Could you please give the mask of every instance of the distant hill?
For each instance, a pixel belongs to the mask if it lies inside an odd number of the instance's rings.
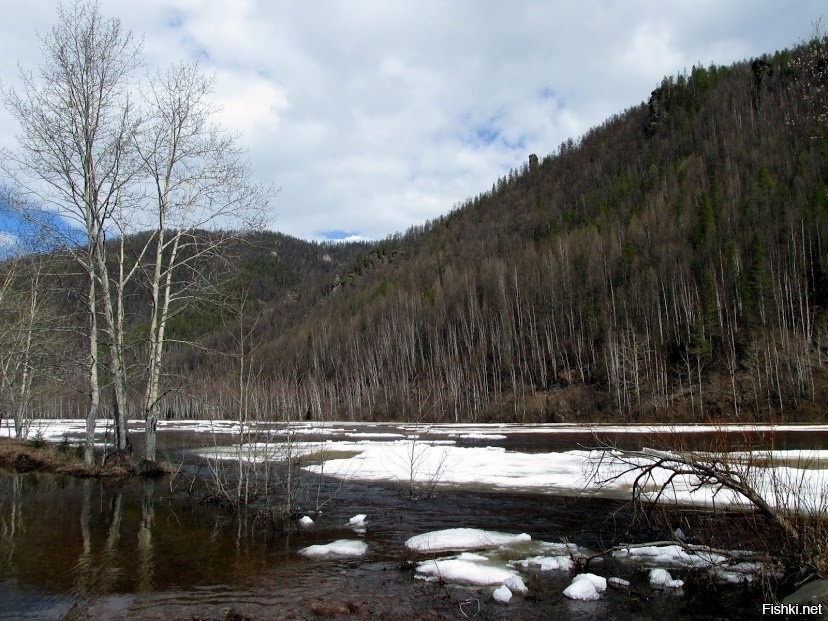
[[[664,79],[644,104],[626,110],[541,158],[527,153],[527,162],[445,216],[373,244],[312,244],[274,233],[257,233],[237,256],[240,280],[256,304],[246,321],[254,328],[247,367],[259,397],[272,400],[283,417],[340,420],[398,419],[439,421],[750,420],[826,420],[828,381],[828,39],[729,66],[698,67]],[[230,358],[208,354],[204,348],[173,347],[171,362],[178,379],[168,404],[170,416],[229,415],[238,384]],[[172,331],[229,354],[235,351],[227,320],[207,305],[189,309]],[[131,319],[140,326],[139,303]]]

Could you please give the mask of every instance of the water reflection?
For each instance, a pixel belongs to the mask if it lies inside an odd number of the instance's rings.
[[[0,500],[0,537],[3,543],[3,551],[0,555],[0,573],[12,573],[14,569],[14,560],[18,533],[23,527],[21,507],[22,487],[22,475],[15,473],[2,479],[3,491],[2,500]]]
[[[141,501],[141,515],[137,540],[138,540],[138,592],[148,592],[153,590],[154,586],[153,580],[155,567],[154,550],[152,533],[154,518],[154,507],[153,498],[155,487],[155,480],[144,480]]]
[[[120,563],[120,551],[121,525],[123,513],[123,491],[115,491],[108,500],[109,508],[105,515],[106,520],[109,524],[105,540],[96,546],[94,532],[99,526],[93,518],[93,495],[98,497],[102,507],[105,499],[101,494],[100,483],[88,479],[80,482],[81,492],[80,526],[81,544],[77,560],[72,571],[74,582],[72,591],[78,594],[93,594],[114,592],[118,578],[121,572]]]
[[[0,475],[0,585],[13,579],[21,588],[33,588],[80,597],[121,593],[154,593],[165,590],[216,585],[231,587],[248,584],[291,558],[291,548],[279,546],[285,540],[280,532],[252,519],[239,519],[193,500],[183,493],[171,494],[166,481],[134,480],[116,483],[88,479],[80,480],[51,475],[30,473]]]

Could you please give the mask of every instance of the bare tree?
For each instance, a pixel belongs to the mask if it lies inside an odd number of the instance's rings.
[[[262,225],[267,199],[267,190],[252,181],[250,168],[235,140],[211,120],[216,109],[208,103],[212,82],[194,63],[176,65],[150,79],[147,100],[147,126],[138,147],[150,188],[148,209],[152,219],[154,254],[146,269],[151,297],[151,312],[148,338],[149,348],[145,394],[143,405],[146,424],[145,459],[155,460],[158,413],[167,325],[171,318],[185,309],[216,282],[217,273],[227,273],[223,253],[229,242]],[[233,228],[230,233],[219,229]]]
[[[112,386],[117,451],[127,450],[128,380],[124,309],[127,284],[140,273],[149,285],[151,300],[143,410],[146,420],[146,459],[154,460],[166,330],[169,320],[216,282],[216,272],[227,273],[220,249],[243,233],[260,226],[268,192],[251,181],[251,172],[235,139],[211,121],[215,110],[208,102],[212,81],[201,73],[197,65],[179,65],[150,77],[141,89],[146,94],[142,119],[130,96],[140,61],[140,44],[113,19],[103,19],[98,1],[80,0],[58,10],[58,24],[42,40],[45,62],[38,76],[22,71],[23,92],[4,90],[7,107],[21,125],[17,151],[4,153],[3,170],[31,203],[55,210],[83,232],[86,243],[81,245],[47,218],[37,224],[52,229],[72,254],[86,280],[88,356],[85,364],[89,389],[86,460],[91,462],[94,427],[102,399],[100,336],[105,334]],[[152,233],[135,248],[127,233],[148,227]],[[117,251],[106,239],[118,235]]]
[[[720,511],[719,505],[728,506],[734,499],[753,509],[764,522],[755,526],[761,531],[763,527],[770,532],[768,556],[780,557],[788,570],[799,578],[809,579],[814,576],[824,576],[828,565],[828,548],[826,534],[828,519],[828,502],[822,478],[809,479],[806,475],[816,467],[816,458],[806,455],[800,456],[791,463],[768,450],[750,450],[731,453],[727,432],[716,433],[710,445],[702,449],[657,450],[645,448],[641,450],[620,450],[612,447],[598,453],[597,460],[592,464],[594,481],[600,486],[623,480],[631,481],[632,500],[651,509],[659,504],[677,503],[676,489],[693,491],[708,490],[714,503],[713,512]],[[751,439],[746,435],[744,439],[751,447]]]
[[[115,316],[106,269],[106,238],[114,213],[137,172],[133,158],[134,134],[138,126],[129,95],[132,77],[140,62],[140,46],[129,32],[123,32],[119,20],[102,18],[99,2],[78,2],[57,7],[57,25],[41,38],[44,60],[38,75],[21,70],[22,90],[4,89],[5,104],[20,126],[17,150],[2,152],[2,170],[32,202],[55,211],[85,233],[85,247],[80,247],[51,220],[39,222],[63,240],[85,276],[87,283],[88,350],[86,364],[89,395],[85,457],[88,464],[92,461],[95,422],[100,409],[99,348],[100,303],[111,338],[115,329]],[[116,406],[122,415],[126,410],[125,372],[120,350],[110,347],[110,367],[116,386]],[[126,430],[121,419],[118,423],[118,448],[126,447]]]
[[[0,338],[3,344],[0,354],[0,397],[9,404],[14,421],[15,437],[23,438],[29,414],[34,376],[42,359],[42,352],[49,339],[42,338],[48,322],[46,301],[41,291],[43,275],[40,262],[37,257],[23,265],[21,261],[11,261],[0,285]],[[15,277],[26,284],[15,283]]]

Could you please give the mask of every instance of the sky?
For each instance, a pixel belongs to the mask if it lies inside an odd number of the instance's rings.
[[[143,38],[146,67],[163,68],[177,60],[198,60],[203,71],[216,77],[213,99],[221,108],[216,118],[227,130],[238,133],[257,180],[273,186],[268,228],[309,240],[379,239],[447,213],[454,205],[491,188],[496,179],[521,166],[532,152],[543,158],[569,138],[577,138],[612,115],[645,101],[664,75],[673,75],[696,64],[728,64],[794,45],[811,36],[815,21],[828,12],[825,0],[699,0],[662,2],[638,0],[517,0],[510,2],[490,0],[370,0],[301,2],[241,0],[101,0],[102,13]],[[53,0],[0,0],[1,81],[5,88],[18,85],[19,67],[36,71],[42,61],[39,37],[55,24]],[[6,110],[0,107],[0,146],[13,148],[16,125]]]

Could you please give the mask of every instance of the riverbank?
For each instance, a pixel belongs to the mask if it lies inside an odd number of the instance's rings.
[[[130,460],[113,460],[103,465],[97,457],[94,464],[84,463],[82,446],[65,441],[60,443],[48,442],[39,438],[24,440],[0,437],[0,469],[21,473],[40,472],[71,476],[79,478],[119,478],[131,476],[154,476],[168,472],[162,465],[154,465],[150,468],[134,463]]]

